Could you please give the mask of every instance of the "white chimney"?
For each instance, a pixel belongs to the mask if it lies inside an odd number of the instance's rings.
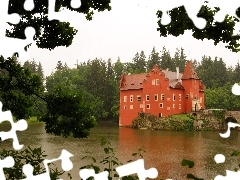
[[[176,67],[177,77],[178,80],[179,78],[179,67]]]

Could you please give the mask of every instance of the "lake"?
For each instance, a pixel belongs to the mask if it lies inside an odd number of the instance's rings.
[[[159,176],[163,178],[186,179],[186,173],[191,173],[199,177],[206,179],[212,179],[219,174],[225,175],[225,169],[234,170],[238,165],[240,161],[240,158],[230,156],[233,150],[239,150],[239,132],[236,131],[232,131],[231,136],[225,140],[219,136],[219,132],[180,132],[166,131],[144,130],[119,127],[116,123],[102,123],[91,130],[90,138],[84,139],[79,139],[59,137],[45,133],[44,124],[40,123],[31,123],[26,131],[17,133],[20,143],[25,145],[23,146],[39,147],[41,146],[48,156],[48,159],[59,157],[62,149],[65,149],[74,155],[71,159],[75,165],[71,173],[74,179],[80,179],[78,173],[80,167],[89,163],[91,161],[81,160],[81,159],[86,153],[84,152],[88,151],[92,152],[92,156],[99,160],[104,157],[104,152],[100,145],[101,136],[105,137],[111,142],[113,146],[119,161],[126,165],[127,160],[134,159],[132,153],[137,152],[138,148],[143,148],[147,151],[143,154],[145,162],[145,169],[153,167],[157,168]],[[194,168],[182,167],[181,164],[182,159],[188,159],[195,162]],[[226,161],[221,164],[217,164],[214,160],[214,156],[217,154],[222,154],[226,156]],[[1,142],[1,147],[12,149],[12,144],[11,140]],[[6,131],[10,128],[10,124],[0,124],[0,130],[4,130]],[[60,168],[60,163],[56,163]],[[67,176],[62,176],[66,179]]]

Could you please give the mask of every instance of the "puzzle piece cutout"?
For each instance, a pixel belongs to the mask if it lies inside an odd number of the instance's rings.
[[[47,159],[44,160],[44,166],[46,170],[46,172],[38,175],[33,175],[33,169],[32,165],[28,164],[25,164],[23,167],[23,171],[26,176],[26,178],[21,180],[44,180],[51,180],[50,175],[50,171],[48,165],[48,164],[56,161],[61,160],[61,164],[62,170],[66,171],[70,171],[73,167],[73,164],[71,160],[70,159],[73,155],[69,152],[67,150],[63,149],[60,156],[57,158],[49,160]]]
[[[214,19],[217,22],[222,22],[227,14],[231,15],[240,20],[240,18],[236,14],[236,10],[240,5],[240,1],[236,0],[231,0],[226,7],[226,1],[212,0],[208,0],[208,3],[205,3],[205,0],[197,0],[193,1],[189,0],[180,0],[176,1],[174,0],[170,0],[166,2],[164,1],[160,1],[159,11],[160,10],[161,10],[163,14],[162,13],[161,24],[163,25],[167,25],[171,22],[171,18],[167,12],[175,8],[182,6],[184,6],[189,17],[193,22],[195,26],[199,29],[204,29],[206,25],[206,20],[197,16],[198,13],[202,6],[203,5],[207,5],[210,7],[219,7],[221,11],[219,11],[215,14]],[[240,23],[235,24],[235,30],[232,35],[236,35],[239,34],[240,28]]]
[[[92,169],[83,169],[79,171],[79,175],[81,179],[86,180],[91,177],[94,177],[94,180],[108,180],[108,175],[110,174],[106,171],[100,172],[102,173],[95,174],[95,171]]]
[[[144,164],[144,159],[140,159],[122,166],[116,168],[116,170],[118,173],[120,178],[126,176],[132,175],[136,173],[139,179],[140,180],[145,180],[147,178],[152,178],[150,179],[157,178],[158,174],[158,172],[156,168],[151,168],[147,170],[145,169]]]
[[[17,14],[10,14],[9,16],[8,12],[9,0],[1,0],[0,3],[0,29],[0,55],[2,55],[6,60],[9,56],[10,58],[14,53],[18,53],[19,55],[19,59],[24,61],[29,59],[29,55],[28,54],[24,49],[25,47],[33,42],[33,37],[35,34],[35,29],[31,27],[26,27],[25,32],[26,39],[21,39],[9,37],[6,36],[7,23],[17,24],[20,20],[20,16]]]
[[[2,109],[2,102],[0,102],[0,123],[7,120],[8,121],[11,123],[11,130],[7,132],[0,132],[0,136],[2,140],[3,141],[7,139],[13,139],[13,148],[16,150],[20,150],[23,146],[24,145],[20,145],[18,139],[16,132],[17,131],[23,131],[27,129],[28,125],[26,121],[27,120],[22,119],[18,121],[15,123],[13,120],[11,111],[7,111],[3,112]]]
[[[5,180],[6,179],[4,173],[3,168],[8,168],[13,167],[15,163],[14,159],[10,156],[7,157],[2,160],[0,160],[0,178],[1,180]]]
[[[240,179],[240,171],[234,172],[235,171],[226,170],[226,176],[218,175],[213,179],[216,180],[236,180]]]
[[[1,0],[0,3],[0,43],[0,55],[1,55],[6,59],[12,56],[14,53],[18,53],[19,57],[20,60],[25,61],[29,59],[29,55],[25,50],[24,48],[32,43],[33,43],[33,38],[36,33],[35,29],[32,27],[27,27],[24,32],[26,37],[26,39],[21,39],[9,37],[6,36],[7,23],[15,24],[19,24],[20,18],[19,14],[8,14],[8,12],[9,0]],[[66,18],[65,13],[59,12],[55,12],[55,4],[56,0],[47,0],[49,1],[48,14],[48,19],[51,20],[55,20],[66,21],[65,16]],[[23,6],[26,11],[30,11],[33,10],[34,6],[34,1],[32,0],[25,0]],[[81,1],[79,0],[71,0],[71,4],[70,2],[71,7],[75,8],[79,8],[81,5]]]
[[[230,122],[228,122],[228,128],[226,132],[224,133],[219,133],[222,138],[228,138],[230,136],[230,132],[231,132],[230,128],[240,127],[240,125],[236,123]]]

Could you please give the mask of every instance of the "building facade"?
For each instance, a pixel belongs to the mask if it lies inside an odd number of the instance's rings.
[[[180,114],[186,112],[199,111],[200,109],[204,109],[204,86],[201,81],[198,77],[195,71],[191,61],[187,61],[185,67],[184,72],[180,73],[178,68],[176,68],[176,73],[168,70],[161,70],[156,64],[153,68],[149,73],[137,74],[133,74],[127,75],[123,73],[121,77],[120,84],[120,93],[119,126],[132,126],[132,120],[137,117],[140,112],[146,113],[150,113],[154,115],[163,117],[175,114]]]

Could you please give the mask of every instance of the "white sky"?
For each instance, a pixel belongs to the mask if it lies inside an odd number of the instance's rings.
[[[36,62],[42,62],[44,73],[47,77],[55,69],[56,65],[59,60],[64,64],[66,62],[69,67],[75,67],[76,61],[83,62],[89,59],[101,58],[106,60],[110,57],[115,63],[119,55],[122,62],[130,62],[136,53],[143,50],[148,58],[154,45],[156,50],[160,52],[164,45],[168,51],[169,50],[172,56],[173,56],[177,48],[184,48],[186,54],[188,59],[195,59],[200,61],[203,55],[214,57],[222,57],[228,66],[232,65],[234,66],[240,58],[240,53],[233,53],[222,44],[214,45],[213,41],[205,40],[203,41],[194,39],[190,32],[178,37],[160,37],[157,28],[157,22],[156,11],[158,8],[156,4],[156,0],[148,0],[147,3],[142,0],[112,0],[112,11],[96,12],[92,21],[87,21],[83,14],[79,14],[71,12],[66,14],[69,21],[78,31],[78,32],[73,41],[72,45],[67,48],[65,47],[58,47],[51,51],[37,48],[35,44],[31,46],[28,51],[30,54],[30,61],[34,58]]]

